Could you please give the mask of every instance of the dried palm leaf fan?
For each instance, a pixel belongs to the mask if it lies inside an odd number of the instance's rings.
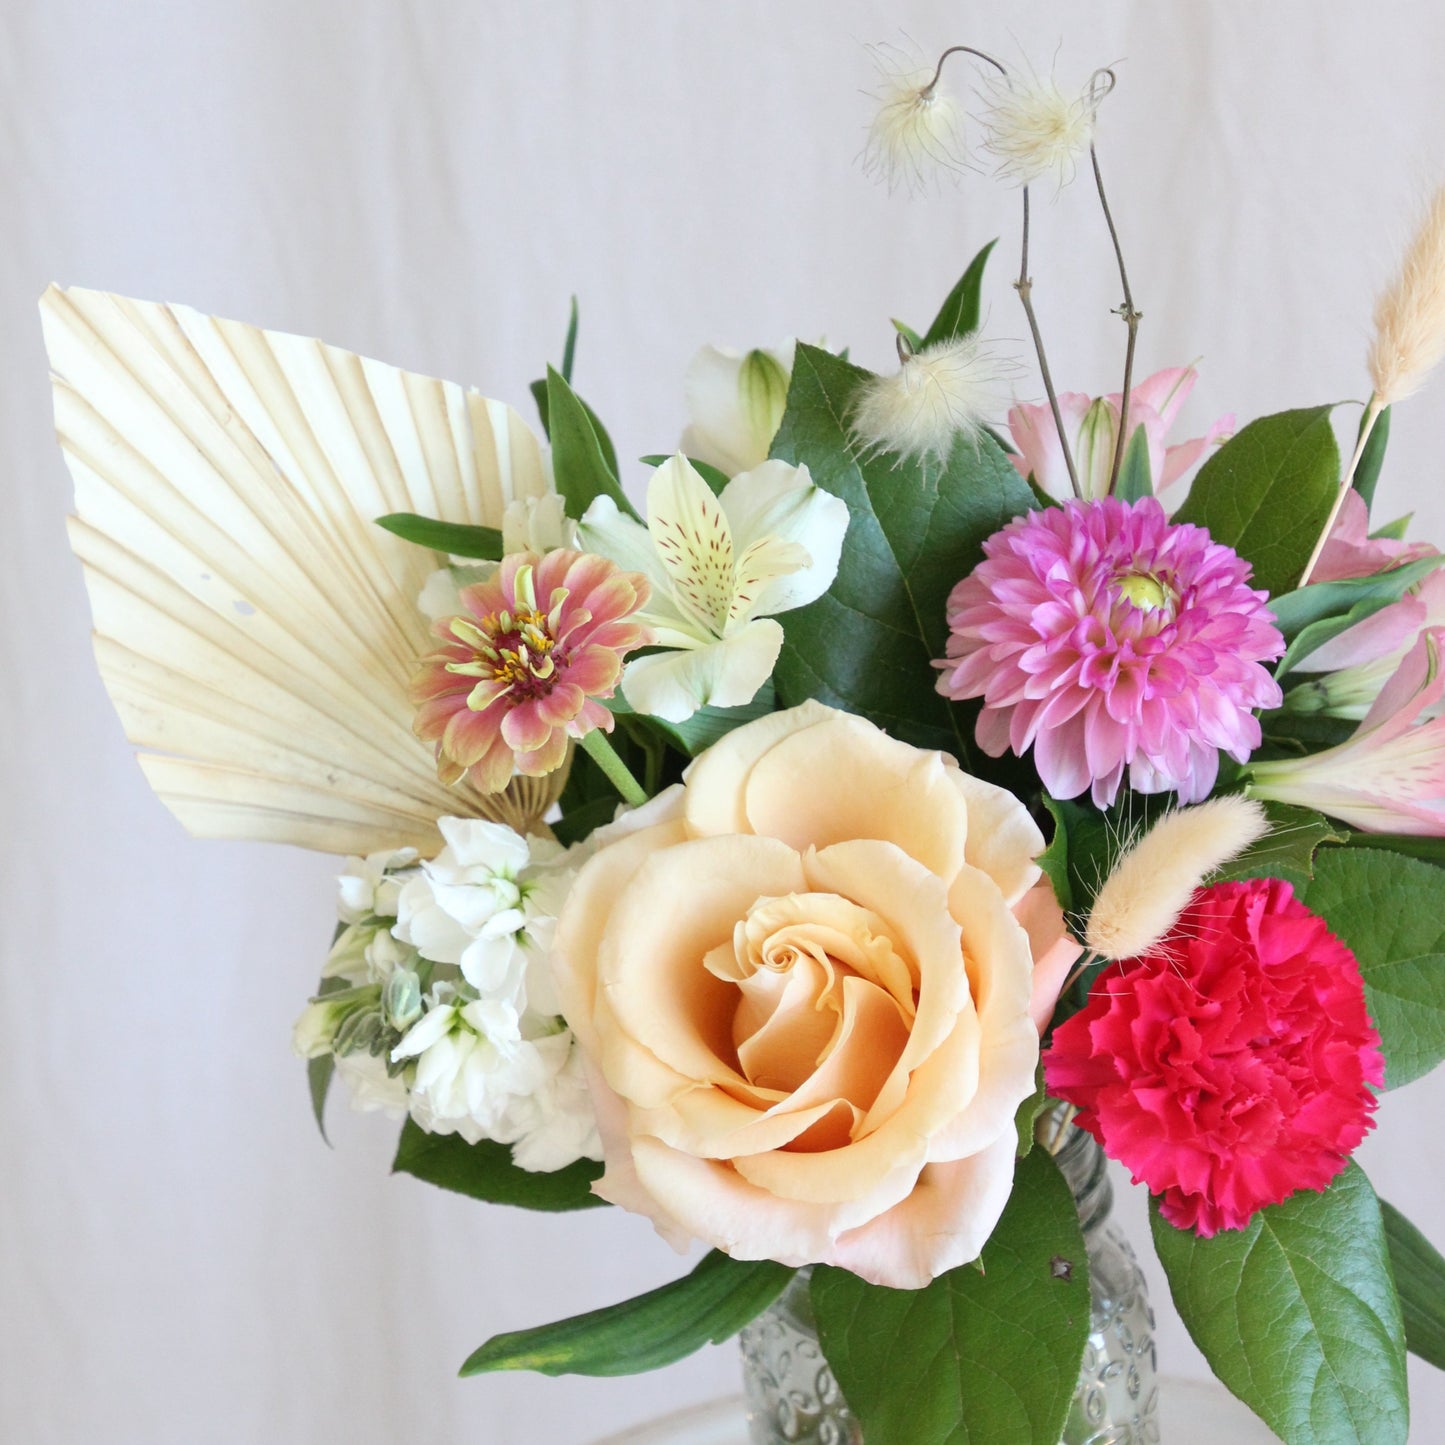
[[[362,853],[406,843],[434,853],[440,815],[536,816],[538,780],[520,779],[529,796],[491,799],[437,781],[431,749],[413,736],[406,688],[416,660],[431,644],[416,597],[429,572],[445,560],[375,527],[373,517],[399,511],[497,528],[508,501],[545,494],[551,487],[537,439],[512,409],[452,383],[419,376],[311,340],[202,315],[189,309],[52,286],[41,302],[60,439],[76,488],[70,538],[85,570],[101,675],[155,792],[193,835],[290,843],[334,853]]]

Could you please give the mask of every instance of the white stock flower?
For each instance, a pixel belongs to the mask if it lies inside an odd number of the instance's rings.
[[[566,516],[564,499],[557,493],[548,493],[539,497],[520,498],[509,503],[502,516],[503,554],[528,551],[541,554],[563,548],[576,548],[576,523]]]
[[[582,1158],[602,1160],[603,1152],[582,1056],[569,1030],[536,1041],[536,1046],[549,1060],[562,1059],[562,1064],[540,1090],[519,1106],[518,1112],[525,1122],[525,1131],[513,1146],[512,1160],[522,1169],[537,1172],[552,1172]]]
[[[395,875],[408,869],[417,859],[417,852],[413,847],[376,852],[364,858],[352,856],[346,859],[343,871],[338,878],[338,916],[341,922],[348,924],[359,923],[371,916],[386,917],[396,915],[396,901],[401,884]]]
[[[521,1137],[526,1125],[517,1118],[517,1100],[528,1098],[544,1086],[557,1068],[536,1045],[522,1037],[518,1012],[511,1004],[495,999],[437,998],[391,1053],[393,1062],[414,1058],[416,1068],[410,1091],[412,1111],[420,1126],[434,1133],[457,1133],[473,1143],[485,1137],[508,1144]]]
[[[382,1112],[392,1118],[401,1118],[408,1111],[409,1093],[405,1078],[401,1075],[392,1076],[388,1071],[385,1060],[366,1051],[358,1051],[336,1057],[336,1076],[347,1088],[352,1109],[361,1112]]]
[[[795,338],[788,337],[772,350],[753,349],[745,353],[706,345],[693,356],[684,376],[685,396],[690,422],[681,439],[681,450],[691,458],[715,466],[730,477],[765,462],[784,412],[795,352]]]
[[[556,845],[541,839],[525,839],[504,825],[473,818],[443,818],[438,825],[448,845],[410,880],[400,896],[395,936],[432,962],[455,965],[483,998],[506,1001],[519,1011],[529,1006],[539,1012],[555,1013],[545,975],[545,958],[554,912],[564,894],[568,877],[546,867],[561,853]]]
[[[608,497],[596,498],[578,526],[581,545],[625,567],[643,572],[652,584],[652,596],[637,618],[653,630],[655,645],[663,650],[627,663],[621,688],[627,703],[638,712],[681,723],[703,706],[734,707],[749,703],[771,674],[784,638],[774,615],[812,602],[828,589],[836,574],[849,516],[846,503],[813,485],[808,469],[773,460],[735,476],[718,496],[680,453],[656,468],[648,487],[646,528],[624,516]]]
[[[940,170],[957,172],[967,167],[963,111],[954,97],[940,86],[937,68],[914,51],[886,45],[869,47],[879,73],[879,88],[870,93],[878,104],[863,151],[863,171],[871,177],[886,181],[891,191],[900,184],[917,191]]]
[[[994,78],[985,90],[990,104],[983,117],[985,133],[982,147],[997,159],[996,175],[1025,186],[1051,176],[1060,189],[1074,178],[1080,163],[1092,143],[1098,103],[1102,97],[1093,80],[1083,94],[1066,94],[1051,76],[1047,81],[1031,74]]]
[[[896,453],[899,464],[907,460],[923,461],[931,457],[945,463],[957,438],[974,436],[1003,405],[1002,381],[1012,367],[991,353],[975,334],[942,341],[903,358],[897,373],[871,377],[859,387],[850,420],[851,434],[865,456],[888,452]]]

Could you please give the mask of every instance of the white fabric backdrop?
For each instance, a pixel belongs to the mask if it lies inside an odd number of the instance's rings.
[[[824,336],[878,366],[890,353],[889,315],[925,322],[967,257],[990,235],[1006,237],[988,290],[993,333],[1025,334],[1005,276],[1016,233],[1015,198],[980,178],[925,200],[890,197],[857,171],[869,68],[859,43],[908,32],[929,50],[959,39],[1049,63],[1071,78],[1122,59],[1101,146],[1142,309],[1141,370],[1205,358],[1188,422],[1360,395],[1368,310],[1423,183],[1445,177],[1445,10],[1397,3],[1383,21],[1345,3],[1041,3],[821,0],[692,5],[335,0],[233,0],[233,4],[4,0],[0,5],[0,595],[4,709],[0,726],[0,1098],[0,1439],[166,1445],[397,1440],[573,1445],[667,1408],[736,1389],[731,1347],[640,1380],[453,1379],[458,1363],[485,1335],[607,1302],[676,1274],[680,1266],[641,1221],[610,1211],[558,1220],[474,1206],[386,1174],[392,1128],[336,1110],[334,1152],[317,1141],[287,1031],[314,978],[332,919],[328,860],[298,852],[189,841],[145,788],[89,661],[87,604],[62,531],[70,488],[54,442],[34,300],[50,279],[167,300],[321,338],[401,365],[475,384],[531,413],[524,385],[559,348],[568,293],[583,298],[578,380],[630,458],[671,446],[682,423],[680,372],[696,345]],[[1118,386],[1117,286],[1090,197],[1079,187],[1038,212],[1035,292],[1062,386],[1097,391]],[[1445,1243],[1439,1076],[1390,1096],[1362,1159],[1379,1189]],[[1381,516],[1417,508],[1417,531],[1445,544],[1438,433],[1445,381],[1398,412]],[[1201,1371],[1152,1267],[1165,1369]],[[1417,1440],[1437,1439],[1445,1381],[1414,1363]],[[1143,1244],[1143,1198],[1130,1190],[1122,1209]]]

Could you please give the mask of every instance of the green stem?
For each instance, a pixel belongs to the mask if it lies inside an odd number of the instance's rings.
[[[581,745],[602,770],[626,803],[634,808],[648,802],[648,794],[639,784],[610,743],[602,729],[594,728],[581,738]]]

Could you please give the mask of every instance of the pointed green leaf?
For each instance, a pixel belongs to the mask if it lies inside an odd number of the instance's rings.
[[[604,451],[590,411],[558,372],[549,366],[547,374],[547,418],[556,488],[566,501],[569,516],[580,517],[593,500],[600,495],[609,496],[625,514],[636,519],[637,514],[618,484],[615,457]]]
[[[1352,832],[1348,838],[1350,846],[1357,849],[1380,849],[1400,855],[1425,861],[1445,869],[1445,837],[1424,835]]]
[[[449,523],[406,513],[393,513],[373,519],[377,525],[406,541],[443,553],[483,560],[498,560],[503,556],[501,531],[489,527]]]
[[[922,348],[924,344],[923,337],[911,327],[898,319],[894,318],[891,322],[897,333],[907,341],[911,349],[916,352]]]
[[[1299,896],[1356,955],[1364,979],[1368,1009],[1378,1028],[1386,1061],[1386,1086],[1393,1089],[1423,1075],[1445,1058],[1445,871],[1431,863],[1378,849],[1349,847],[1322,850],[1315,862],[1315,876]]]
[[[1414,513],[1410,512],[1399,517],[1388,523],[1382,525],[1369,533],[1369,537],[1373,540],[1377,539],[1399,541],[1404,541],[1414,517]]]
[[[709,1343],[723,1343],[775,1301],[795,1270],[769,1261],[741,1262],[713,1250],[686,1277],[622,1303],[537,1328],[495,1336],[470,1355],[460,1372],[463,1377],[497,1370],[531,1370],[550,1375],[572,1374],[610,1376],[640,1373],[669,1365]]]
[[[1386,1200],[1379,1199],[1393,1274],[1399,1296],[1408,1350],[1437,1368],[1445,1370],[1445,1259],[1413,1224]]]
[[[1290,1445],[1404,1445],[1408,1428],[1404,1329],[1389,1266],[1380,1208],[1364,1173],[1352,1163],[1324,1192],[1302,1191],[1256,1215],[1243,1230],[1223,1231],[1206,1240],[1167,1224],[1151,1202],[1154,1241],[1181,1317],[1218,1378]]]
[[[1206,461],[1191,486],[1190,495],[1173,520],[1204,526],[1214,541],[1228,545],[1252,564],[1254,585],[1278,595],[1294,589],[1330,513],[1340,478],[1340,456],[1330,421],[1331,408],[1327,406],[1284,412],[1249,423]]]
[[[1018,1162],[1015,1186],[1004,1213],[982,1253],[982,1270],[966,1265],[942,1275],[918,1292],[882,1288],[836,1268],[815,1268],[810,1294],[824,1351],[868,1445],[996,1445],[1005,1441],[1059,1441],[1068,1413],[1089,1328],[1090,1300],[1087,1256],[1072,1196],[1053,1159],[1040,1148]]]
[[[1127,443],[1113,494],[1122,500],[1131,503],[1145,497],[1154,495],[1148,448],[1148,438],[1144,427],[1139,425]]]
[[[922,347],[970,334],[978,329],[980,322],[980,303],[982,280],[988,258],[997,240],[988,243],[976,254],[963,275],[951,291],[921,341]]]
[[[1020,1159],[1031,1152],[1035,1143],[1035,1124],[1049,1103],[1047,1095],[1042,1057],[1035,1068],[1035,1085],[1032,1094],[1024,1100],[1016,1112],[1015,1123],[1018,1139],[1017,1154]]]
[[[1272,598],[1268,605],[1287,641],[1298,638],[1308,626],[1320,621],[1340,617],[1366,601],[1377,601],[1381,607],[1398,599],[1408,589],[1445,562],[1445,556],[1430,556],[1368,577],[1310,584],[1303,588]]]
[[[572,379],[579,322],[579,311],[577,298],[575,294],[570,298],[569,320],[565,337],[560,369],[561,377],[570,384]]]
[[[945,606],[949,592],[981,558],[983,540],[1033,504],[1033,494],[989,437],[957,440],[947,462],[906,463],[889,454],[864,460],[857,456],[848,431],[855,391],[869,374],[822,350],[798,345],[787,409],[774,442],[773,455],[793,464],[807,464],[814,483],[845,500],[852,518],[835,583],[821,600],[781,616],[787,637],[774,676],[780,704],[790,707],[810,697],[861,714],[906,741],[969,757],[967,716],[937,693],[932,659],[944,656],[947,633]]]
[[[1391,429],[1391,408],[1387,406],[1379,414],[1357,465],[1352,485],[1358,491],[1368,507],[1372,505],[1376,486],[1383,464]]]
[[[307,1060],[307,1072],[308,1086],[314,1119],[323,1140],[330,1145],[325,1125],[325,1104],[335,1069],[335,1059],[333,1054],[327,1053]]]
[[[1350,836],[1348,829],[1311,810],[1267,801],[1263,806],[1270,821],[1270,832],[1211,877],[1211,881],[1272,877],[1282,878],[1302,889],[1314,875],[1316,853],[1325,843],[1344,843]]]
[[[427,1134],[409,1118],[403,1126],[392,1168],[393,1173],[405,1173],[430,1184],[480,1200],[551,1212],[569,1211],[602,1206],[605,1202],[590,1192],[590,1183],[602,1174],[602,1165],[584,1159],[557,1171],[541,1173],[523,1170],[512,1162],[510,1146],[487,1140],[471,1145],[457,1135]]]

